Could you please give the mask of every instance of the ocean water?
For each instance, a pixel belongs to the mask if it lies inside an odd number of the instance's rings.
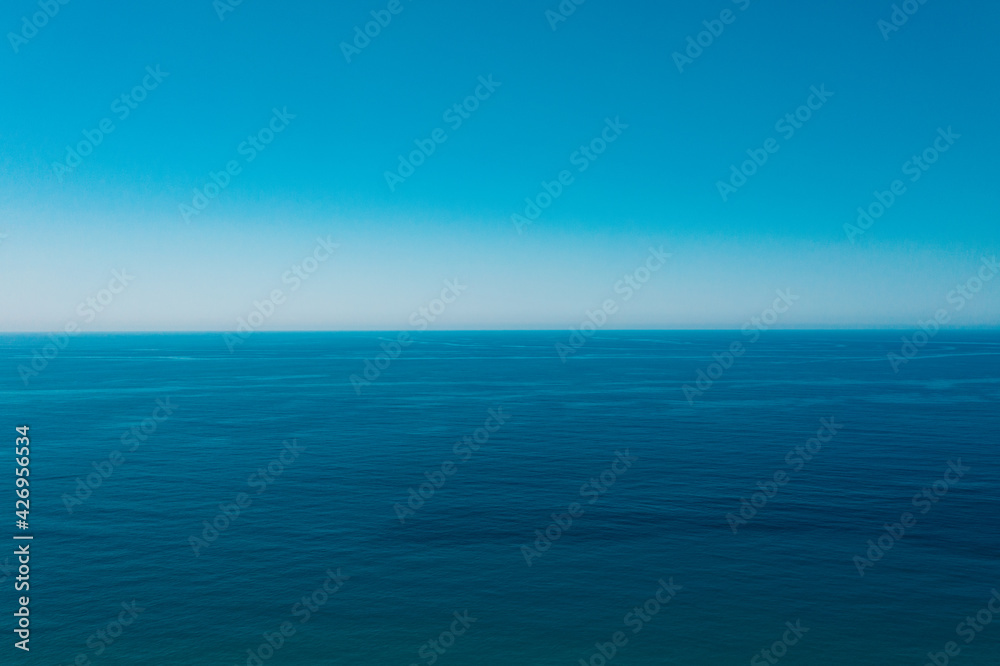
[[[24,381],[18,371],[51,341],[41,336],[2,337],[1,424],[12,452],[18,424],[31,426],[30,655],[14,648],[14,523],[14,463],[0,480],[9,502],[8,547],[0,551],[0,603],[6,615],[2,664],[334,664],[547,665],[924,664],[954,640],[958,665],[1000,664],[1000,615],[987,607],[1000,584],[999,336],[994,332],[940,332],[895,371],[885,355],[901,350],[900,332],[767,332],[755,342],[737,332],[601,332],[574,349],[566,332],[421,333],[393,359],[378,356],[396,333],[256,334],[230,352],[219,334],[76,336]],[[745,343],[741,357],[712,359],[736,340]],[[560,359],[558,342],[573,350]]]

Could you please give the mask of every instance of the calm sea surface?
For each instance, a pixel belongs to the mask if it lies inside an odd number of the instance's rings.
[[[900,332],[768,332],[756,342],[737,332],[603,332],[574,349],[566,332],[419,333],[390,360],[397,334],[256,334],[230,352],[220,334],[77,336],[43,363],[44,336],[0,337],[0,427],[10,455],[0,485],[7,499],[8,527],[0,533],[0,605],[5,617],[0,663],[169,665],[306,664],[575,665],[872,664],[924,664],[954,640],[960,666],[1000,664],[1000,615],[987,607],[1000,584],[1000,413],[1000,334],[941,332],[895,372],[886,355],[901,350]],[[30,530],[14,527],[14,427],[31,426]],[[31,533],[30,593],[14,591],[15,533]],[[13,648],[18,595],[30,594],[31,655]],[[736,340],[744,343],[744,355],[712,359]],[[556,344],[573,349],[562,362]]]

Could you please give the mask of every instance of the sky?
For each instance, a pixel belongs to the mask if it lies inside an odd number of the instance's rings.
[[[54,331],[75,322],[82,331],[228,331],[253,318],[263,330],[569,329],[612,301],[607,329],[738,328],[771,307],[779,291],[795,296],[775,328],[912,328],[944,308],[952,326],[1000,326],[1000,283],[989,263],[998,251],[997,86],[999,4],[980,0],[965,2],[892,2],[711,0],[680,3],[531,0],[507,3],[406,0],[276,3],[209,0],[157,3],[10,0],[0,11],[0,88],[0,313],[0,331]],[[859,207],[875,214],[858,225]]]

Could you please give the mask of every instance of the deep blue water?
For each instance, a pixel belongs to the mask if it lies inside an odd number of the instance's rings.
[[[242,664],[285,621],[295,628],[267,664],[418,664],[475,665],[601,663],[594,646],[624,632],[611,664],[747,664],[779,640],[780,664],[923,664],[952,640],[962,649],[956,665],[1000,664],[1000,618],[959,635],[959,623],[986,606],[1000,582],[999,336],[994,332],[941,332],[896,373],[885,357],[901,345],[899,332],[768,332],[690,404],[682,391],[734,340],[748,341],[740,332],[602,332],[562,362],[554,349],[566,332],[422,334],[357,395],[350,382],[395,334],[256,334],[230,354],[219,334],[82,336],[74,338],[25,385],[17,370],[48,342],[40,336],[2,337],[0,428],[13,450],[16,425],[28,424],[31,437],[31,656],[13,648],[14,580],[0,582],[5,622],[1,663],[94,664]],[[906,511],[917,521],[861,577],[855,560]],[[726,518],[778,471],[787,482],[734,534]],[[582,511],[528,567],[523,548],[575,501]],[[242,492],[252,501],[195,555],[191,540]],[[453,472],[402,524],[394,508],[444,467]],[[339,571],[342,584],[307,618],[296,604]],[[662,578],[675,596],[644,620],[628,614],[656,594]],[[808,460],[796,453],[831,417],[837,430]],[[108,646],[97,631],[117,633],[122,604],[135,600],[134,618]],[[942,496],[915,504],[912,497],[941,480],[959,459]],[[14,532],[13,464],[0,480],[9,504],[8,541]],[[77,483],[98,482],[94,465],[112,473],[77,504]],[[172,415],[146,423],[145,442],[122,434],[166,413],[156,403],[169,400]],[[468,436],[483,441],[476,452],[454,444]],[[277,469],[285,441],[300,449]],[[256,472],[273,464],[269,483]],[[437,654],[432,639],[451,646]],[[808,631],[788,633],[786,621]]]

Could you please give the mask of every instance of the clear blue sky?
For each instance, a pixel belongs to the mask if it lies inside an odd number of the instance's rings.
[[[219,16],[223,1],[67,3],[35,31],[23,23],[41,11],[37,2],[13,0],[0,9],[0,83],[5,97],[0,109],[0,300],[4,330],[53,330],[79,319],[86,330],[227,330],[276,288],[286,296],[264,329],[406,329],[413,312],[439,296],[449,278],[468,287],[431,326],[438,328],[569,328],[610,297],[621,305],[609,328],[738,327],[770,305],[778,288],[801,296],[778,326],[912,326],[950,304],[947,295],[1000,249],[996,64],[1000,5],[983,0],[961,3],[930,0],[893,32],[877,25],[892,18],[892,2],[703,1],[679,3],[586,1],[563,21],[553,22],[558,0],[497,3],[398,1],[270,3],[248,0]],[[987,284],[952,321],[957,325],[1000,325],[1000,279]],[[645,262],[649,246],[666,248],[672,257],[628,303],[614,285]],[[511,217],[565,169],[573,179],[532,224],[517,229]],[[844,229],[898,178],[906,188],[880,219],[852,240]],[[318,235],[340,244],[336,253],[294,291],[282,275],[314,252]],[[81,320],[78,305],[101,291],[121,268],[136,279],[91,321]],[[445,139],[403,182],[385,175],[439,127]],[[180,208],[232,161],[238,171],[200,213],[184,215]],[[56,165],[103,121],[114,128],[72,171]],[[719,186],[753,150],[767,162],[724,200]],[[934,145],[939,128],[959,135],[926,171],[905,163]],[[721,33],[679,72],[677,57],[703,29]],[[374,13],[389,21],[368,44],[343,54]],[[259,151],[245,140],[272,124],[275,109],[295,116],[273,121],[279,132]],[[811,100],[815,108],[794,132],[775,123]],[[603,133],[615,140],[592,159],[577,151]],[[448,111],[479,90],[472,111]],[[833,93],[824,101],[810,95],[813,86]]]

